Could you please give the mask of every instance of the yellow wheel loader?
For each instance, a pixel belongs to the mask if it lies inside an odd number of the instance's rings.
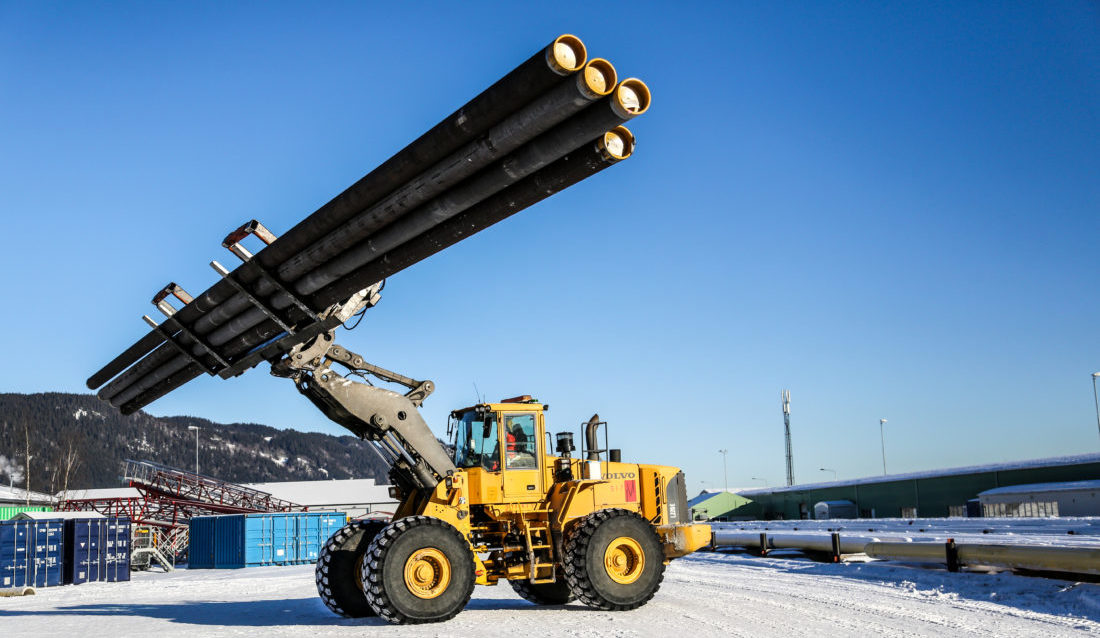
[[[621,462],[614,450],[598,449],[598,418],[586,425],[582,458],[573,458],[571,434],[559,432],[553,444],[547,436],[544,405],[528,397],[472,406],[452,412],[453,453],[448,453],[417,412],[433,388],[431,382],[412,379],[371,364],[334,343],[333,330],[377,303],[386,278],[633,155],[635,137],[623,124],[650,109],[650,89],[638,78],[621,79],[608,59],[589,57],[582,41],[566,33],[557,38],[279,238],[254,219],[230,233],[221,244],[244,263],[233,269],[210,262],[221,279],[195,298],[172,281],[151,299],[165,320],[142,317],[152,330],[89,378],[86,385],[124,414],[132,414],[204,373],[230,379],[266,361],[333,420],[370,442],[392,466],[390,478],[400,505],[392,522],[355,521],[327,541],[316,569],[317,587],[328,608],[349,617],[377,615],[397,624],[448,620],[465,606],[475,584],[492,585],[506,579],[521,596],[539,604],[562,604],[573,599],[606,610],[627,610],[646,603],[658,588],[666,562],[709,543],[709,528],[690,524],[683,475],[677,468]],[[366,374],[406,387],[403,394],[351,379]],[[264,245],[254,253],[243,245],[253,237]]]
[[[297,348],[271,368],[275,374],[293,379],[299,390],[332,419],[368,441],[392,464],[390,477],[399,506],[391,522],[354,521],[333,535],[322,550],[315,570],[319,595],[332,611],[351,618],[376,615],[396,624],[447,621],[466,606],[475,584],[494,585],[504,579],[525,599],[537,604],[560,605],[576,599],[593,608],[626,611],[645,604],[659,588],[667,562],[710,544],[709,526],[690,523],[683,472],[674,467],[620,462],[618,450],[597,447],[600,422],[595,416],[585,426],[585,458],[574,458],[572,432],[559,432],[552,445],[545,423],[547,407],[529,395],[453,410],[448,427],[454,450],[449,454],[421,417],[418,408],[433,389],[431,381],[418,381],[365,362],[362,357],[333,343],[331,331]],[[357,375],[369,374],[410,389],[404,395],[336,373],[334,363]]]

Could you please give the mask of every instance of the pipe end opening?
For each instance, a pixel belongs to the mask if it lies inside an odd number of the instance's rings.
[[[579,38],[568,34],[564,34],[555,39],[547,49],[547,58],[551,68],[558,74],[567,75],[577,71],[584,66],[587,59],[587,50]]]
[[[611,94],[617,82],[617,73],[613,65],[607,60],[600,58],[596,58],[589,61],[585,66],[582,79],[583,87],[594,97],[601,97]]]
[[[622,125],[605,133],[599,140],[597,144],[601,152],[605,159],[616,161],[622,160],[627,158],[633,153],[635,145],[635,138],[631,131]]]
[[[623,81],[616,87],[614,105],[617,114],[624,118],[628,119],[641,114],[648,110],[651,102],[651,94],[646,84],[637,78],[630,78]]]

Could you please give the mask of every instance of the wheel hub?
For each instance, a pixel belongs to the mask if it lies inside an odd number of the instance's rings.
[[[624,536],[611,541],[605,551],[604,563],[607,574],[615,582],[621,584],[631,584],[638,580],[645,566],[645,556],[640,544],[635,539]]]
[[[404,578],[406,586],[411,593],[421,599],[431,599],[439,596],[447,589],[451,578],[451,566],[449,561],[442,551],[435,548],[424,548],[413,553],[406,561],[404,571]]]

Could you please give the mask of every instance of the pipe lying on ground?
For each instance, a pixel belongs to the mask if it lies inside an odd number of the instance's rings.
[[[1100,575],[1100,549],[1079,547],[1057,547],[981,544],[956,544],[959,565],[1001,567],[1009,569],[1018,569]],[[910,543],[874,542],[866,544],[866,554],[873,558],[913,562],[947,563],[945,543]]]
[[[630,156],[633,152],[635,141],[629,130],[620,126],[586,143],[563,157],[478,203],[401,246],[401,250],[388,252],[316,294],[322,298],[343,299],[361,288],[360,281],[380,281],[566,188]],[[185,364],[171,374],[160,384],[149,388],[121,406],[122,414],[130,414],[203,373],[198,366],[185,360]],[[267,342],[282,331],[274,322],[267,321],[241,335],[241,342],[225,352],[228,357],[238,357],[252,347],[240,345],[244,343],[257,344]]]
[[[476,138],[489,128],[583,67],[587,59],[587,51],[579,39],[570,35],[561,35],[527,60],[305,219],[281,235],[274,243],[262,250],[254,257],[261,266],[272,269],[323,237],[351,217],[371,205],[430,165],[437,162]],[[155,329],[86,380],[90,390],[99,387],[163,344],[163,337]],[[177,331],[181,322],[187,325],[236,294],[237,290],[225,281],[219,281],[162,325],[169,332]],[[259,272],[251,263],[239,267],[241,280],[248,282],[259,276]]]
[[[763,532],[767,540],[768,547],[763,549],[791,549],[824,552],[831,552],[833,548],[831,535],[789,534],[773,534],[769,532]],[[752,548],[760,548],[761,532],[734,531],[714,530],[712,544],[716,546],[730,546]],[[846,554],[854,554],[863,553],[868,539],[862,538],[847,538],[841,533],[840,538],[840,552]]]

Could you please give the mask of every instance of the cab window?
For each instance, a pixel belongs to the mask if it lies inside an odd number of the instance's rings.
[[[494,413],[478,414],[473,410],[462,415],[456,431],[455,454],[455,465],[461,468],[482,467],[490,471],[500,471],[500,449],[497,434],[497,424]]]
[[[536,454],[537,438],[535,432],[535,413],[509,414],[505,413],[503,417],[506,444],[505,459],[507,469],[537,469]]]

